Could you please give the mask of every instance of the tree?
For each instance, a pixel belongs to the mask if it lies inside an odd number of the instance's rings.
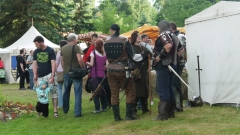
[[[197,13],[211,6],[212,4],[212,3],[206,0],[180,0],[182,1],[176,0],[165,0],[163,7],[161,11],[163,14],[164,18],[168,20],[169,21],[173,21],[178,25],[176,26],[182,27],[184,26],[184,22],[187,18],[192,16]]]
[[[118,24],[120,27],[120,32],[123,33],[128,31],[134,28],[133,26],[133,22],[131,16],[127,16],[125,13],[125,12],[118,13],[117,9],[109,0],[105,5],[104,9],[98,12],[94,22],[95,29],[104,33],[109,34],[109,29],[112,24]]]
[[[93,14],[92,10],[93,8],[91,4],[92,2],[93,4],[93,0],[85,1],[87,0],[74,0],[77,4],[76,5],[77,8],[76,8],[74,17],[73,18],[72,22],[74,27],[73,27],[75,32],[77,33],[81,33],[93,30],[93,23],[91,22],[92,16],[92,12]],[[78,3],[76,2],[80,2]]]
[[[92,4],[95,0],[87,0],[89,1],[81,0],[31,0],[0,0],[0,43],[1,47],[5,47],[12,44],[18,39],[31,27],[32,18],[34,21],[33,25],[47,38],[57,44],[62,37],[63,33],[67,34],[67,33],[76,31],[77,32],[84,32],[92,29],[92,14],[91,10]]]

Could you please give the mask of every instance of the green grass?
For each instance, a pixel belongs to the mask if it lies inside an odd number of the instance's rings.
[[[217,135],[222,134],[226,135],[235,134],[240,134],[240,130],[239,126],[240,116],[239,112],[236,108],[226,107],[220,107],[205,105],[200,108],[184,108],[184,113],[176,113],[176,118],[165,121],[152,121],[157,115],[157,105],[158,99],[154,99],[155,103],[152,107],[152,114],[141,115],[141,111],[138,112],[140,119],[135,121],[130,121],[114,122],[112,111],[110,109],[106,112],[98,114],[93,114],[89,113],[95,108],[92,101],[89,105],[88,102],[90,95],[84,91],[83,94],[82,112],[84,116],[80,118],[75,118],[73,113],[74,95],[72,91],[71,96],[71,106],[68,114],[65,114],[59,109],[59,118],[53,118],[53,109],[50,103],[50,114],[48,118],[38,117],[34,114],[26,115],[6,123],[0,122],[0,131],[1,135],[54,135],[91,135],[121,135],[125,134],[130,135],[190,135],[194,134],[201,135]],[[35,105],[37,100],[36,93],[30,90],[20,91],[17,84],[8,85],[8,84],[0,86],[2,92],[5,96],[5,99],[9,100],[18,101],[22,103],[29,102]],[[121,115],[123,119],[125,116],[125,103],[124,100],[120,102],[121,108]]]

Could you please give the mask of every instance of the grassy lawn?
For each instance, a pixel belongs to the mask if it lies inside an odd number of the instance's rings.
[[[152,107],[152,114],[141,115],[141,111],[138,112],[140,119],[135,121],[130,121],[114,122],[112,110],[111,112],[110,108],[107,112],[103,112],[99,114],[93,114],[89,113],[94,109],[93,101],[88,105],[88,100],[91,95],[83,91],[82,112],[84,116],[76,119],[73,112],[74,96],[72,90],[71,97],[71,105],[69,113],[65,114],[59,109],[59,118],[53,118],[53,109],[50,102],[50,113],[48,118],[38,117],[35,114],[25,115],[12,121],[6,123],[0,122],[0,135],[52,135],[76,135],[121,135],[125,134],[130,135],[189,135],[195,134],[200,135],[206,135],[210,134],[215,135],[222,134],[226,135],[233,134],[240,134],[240,130],[239,126],[240,116],[239,112],[236,108],[226,107],[218,107],[206,105],[200,108],[184,108],[184,113],[176,113],[176,118],[165,121],[152,121],[157,115],[157,105],[158,99],[155,99],[155,103]],[[35,105],[37,100],[36,93],[30,90],[20,91],[17,84],[3,84],[0,88],[6,99],[10,101],[18,101],[22,103],[26,103],[29,102]],[[121,100],[121,115],[123,119],[125,116],[125,102]]]

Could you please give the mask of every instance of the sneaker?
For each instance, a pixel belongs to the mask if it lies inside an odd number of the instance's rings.
[[[101,112],[99,110],[95,110],[90,113],[94,114],[99,114]]]
[[[58,112],[54,112],[54,118],[58,118]]]
[[[26,90],[26,88],[21,88],[18,90]]]
[[[106,109],[100,109],[100,112],[106,112],[108,110]]]
[[[40,112],[38,112],[36,116],[42,116],[42,113]]]

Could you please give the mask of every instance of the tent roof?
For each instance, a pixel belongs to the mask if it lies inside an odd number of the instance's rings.
[[[185,20],[185,25],[202,21],[205,21],[220,18],[234,15],[239,14],[240,14],[240,2],[221,1],[216,4],[191,17]]]
[[[12,53],[13,51],[12,50],[4,49],[0,48],[0,54],[7,53]]]
[[[150,39],[153,39],[155,41],[157,38],[159,34],[158,29],[158,27],[156,26],[150,26],[146,24],[144,24],[144,25],[128,32],[122,34],[120,35],[128,38],[130,38],[132,33],[137,30],[137,32],[138,30],[140,34],[144,34],[143,33],[148,35]]]
[[[59,45],[57,45],[53,43],[46,38],[40,33],[39,32],[34,26],[30,26],[32,27],[19,39],[14,43],[11,45],[5,48],[6,49],[12,50],[16,49],[20,49],[24,48],[29,49],[36,49],[36,47],[33,41],[36,36],[41,36],[45,39],[44,40],[45,45],[47,45],[55,49],[56,48],[60,48]]]
[[[121,34],[121,36],[126,36],[124,37],[130,38],[132,33],[136,30],[139,31],[140,34],[144,34],[143,33],[148,35],[150,39],[154,40],[155,42],[156,40],[159,35],[159,31],[157,26],[150,26],[146,24],[144,24],[144,25],[128,32]],[[182,28],[178,27],[177,29],[181,32],[185,32],[184,33],[186,32],[185,29],[186,28]]]

